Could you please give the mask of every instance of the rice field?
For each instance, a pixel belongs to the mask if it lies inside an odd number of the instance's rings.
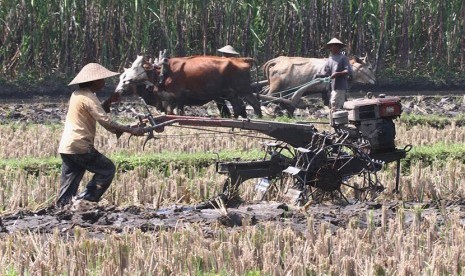
[[[76,227],[66,232],[56,229],[53,233],[27,232],[0,233],[0,274],[7,275],[42,274],[155,275],[323,275],[428,275],[461,274],[464,268],[465,208],[462,203],[465,196],[465,166],[459,157],[441,161],[441,156],[432,156],[438,162],[428,163],[416,159],[403,170],[400,194],[393,194],[395,167],[391,164],[377,175],[387,190],[375,201],[382,205],[380,218],[368,209],[361,217],[350,218],[346,227],[335,227],[304,208],[296,211],[306,223],[305,230],[299,231],[293,227],[292,218],[252,223],[245,221],[240,226],[228,227],[219,223],[208,226],[208,232],[199,222],[173,228],[150,231],[135,229],[123,229],[120,233],[108,230],[97,237],[84,228]],[[119,164],[119,169],[112,185],[103,198],[106,206],[138,206],[155,209],[172,205],[191,205],[207,199],[221,191],[225,176],[216,173],[213,163],[217,152],[223,158],[257,159],[263,156],[259,150],[267,139],[229,134],[211,135],[198,130],[169,128],[156,141],[150,141],[142,153],[143,138],[134,137],[127,143],[127,136],[119,140],[99,127],[96,147]],[[3,162],[0,168],[0,211],[4,215],[23,210],[37,210],[53,204],[59,184],[60,161],[56,151],[62,130],[61,124],[42,125],[20,124],[0,125],[0,158]],[[422,125],[412,126],[397,122],[397,146],[411,144],[419,148],[436,148],[464,144],[465,128],[452,125],[439,129]],[[253,183],[245,182],[240,193],[246,202],[254,199]],[[384,202],[396,202],[399,206],[391,217],[384,215],[389,211]],[[428,205],[438,203],[438,212],[430,216]],[[419,203],[414,208],[404,207],[403,202]],[[159,160],[153,164],[145,160],[151,158]],[[216,211],[228,214],[225,208]],[[407,212],[414,213],[413,217],[406,216]],[[84,181],[91,176],[86,174]]]
[[[465,267],[465,163],[465,130],[463,113],[460,121],[449,124],[443,117],[428,125],[413,116],[397,122],[397,146],[412,144],[414,148],[403,162],[400,191],[394,194],[396,168],[392,163],[377,174],[386,189],[375,201],[345,206],[327,203],[295,207],[265,202],[265,211],[278,213],[267,220],[251,214],[256,206],[244,204],[243,210],[221,206],[203,214],[207,220],[177,207],[195,205],[221,192],[226,176],[215,173],[214,160],[252,160],[264,157],[261,149],[268,139],[250,132],[218,133],[214,134],[191,129],[168,128],[142,150],[144,138],[123,136],[120,140],[99,127],[95,146],[119,166],[115,179],[99,205],[85,215],[92,218],[104,210],[101,224],[77,223],[65,213],[56,212],[52,217],[45,210],[54,203],[59,185],[61,161],[57,151],[63,125],[55,122],[40,124],[17,122],[3,124],[3,114],[0,121],[0,275],[347,275],[462,275]],[[398,87],[404,83],[417,87],[443,86],[462,89],[465,66],[465,1],[400,0],[366,1],[344,0],[208,1],[134,0],[55,1],[1,0],[0,5],[0,85],[7,95],[12,91],[58,90],[62,94],[65,81],[87,62],[94,61],[120,72],[137,54],[156,55],[159,50],[167,49],[171,56],[216,55],[218,48],[231,43],[242,56],[254,57],[260,65],[278,55],[324,57],[328,55],[325,44],[334,36],[347,43],[347,53],[368,57],[377,72],[379,84]],[[170,226],[142,225],[131,216],[119,217],[121,209],[133,215],[150,216],[145,221],[170,221]],[[258,199],[252,180],[241,186],[240,195],[246,203]],[[178,215],[165,218],[154,211],[172,208]],[[7,231],[12,225],[31,224],[25,231]],[[104,223],[113,218],[113,223],[127,226],[113,228]],[[49,231],[43,231],[49,225],[60,225]],[[88,181],[92,175],[86,174],[82,182]]]
[[[138,231],[121,234],[109,234],[100,240],[87,238],[85,229],[75,229],[75,238],[71,240],[63,239],[58,232],[45,236],[38,234],[15,234],[2,238],[0,245],[0,258],[4,274],[11,275],[35,274],[106,275],[264,275],[414,275],[460,275],[463,271],[464,238],[465,232],[462,225],[458,224],[459,217],[452,216],[447,224],[437,229],[435,220],[419,220],[415,227],[405,228],[401,215],[396,220],[386,221],[386,226],[363,229],[351,227],[332,234],[328,231],[329,225],[322,225],[319,229],[300,235],[284,226],[273,224],[266,224],[255,226],[246,226],[230,231],[219,229],[212,235],[202,233],[195,224],[191,228],[172,231],[160,231],[156,233],[142,233]],[[309,225],[313,221],[309,215]]]

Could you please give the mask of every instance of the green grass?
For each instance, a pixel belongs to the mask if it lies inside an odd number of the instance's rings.
[[[176,152],[154,153],[147,153],[134,155],[130,155],[120,152],[108,156],[117,166],[118,170],[123,171],[132,170],[137,167],[144,167],[157,168],[164,170],[169,166],[176,168],[187,168],[192,166],[199,167],[204,167],[212,165],[217,160],[221,160],[228,161],[240,159],[245,160],[253,160],[264,158],[264,152],[257,149],[248,152],[232,151],[222,151],[217,154],[213,153],[188,153]],[[31,173],[56,171],[61,169],[61,157],[40,158],[26,157],[19,159],[6,159],[0,160],[0,168],[15,169],[20,169]]]
[[[408,114],[404,114],[400,117],[400,121],[410,127],[418,125],[426,125],[430,126],[434,128],[443,129],[447,126],[450,126],[454,120],[454,119],[443,116],[432,114],[426,115]]]
[[[116,153],[107,156],[117,165],[118,170],[123,172],[133,170],[138,167],[156,168],[162,171],[166,171],[170,168],[183,169],[194,167],[202,168],[212,165],[217,160],[223,161],[242,160],[255,160],[264,158],[264,152],[259,149],[255,149],[250,151],[245,152],[230,150],[221,151],[217,154],[200,152],[196,153],[170,152],[160,153],[146,153],[134,155],[129,155],[123,152]],[[465,163],[465,144],[455,144],[435,143],[437,144],[422,146],[414,146],[403,161],[403,166],[407,169],[413,164],[421,161],[425,167],[430,165],[434,162],[440,164],[447,164],[450,160],[454,160]],[[40,158],[26,157],[19,159],[6,159],[0,160],[0,168],[7,169],[20,169],[32,174],[42,172],[59,171],[61,168],[61,159],[58,157]]]
[[[446,165],[449,161],[454,160],[465,163],[465,158],[462,157],[465,156],[465,144],[452,144],[438,143],[433,145],[418,146],[414,146],[412,150],[408,153],[406,158],[402,161],[404,166],[408,167],[412,164],[418,162],[422,162],[424,166],[430,166],[433,162],[440,165]]]
[[[448,126],[455,124],[456,127],[461,127],[465,126],[465,114],[459,114],[458,116],[452,117],[436,114],[429,114],[425,115],[415,114],[409,114],[403,113],[399,119],[401,123],[402,123],[409,127],[426,125],[438,129],[443,129]]]

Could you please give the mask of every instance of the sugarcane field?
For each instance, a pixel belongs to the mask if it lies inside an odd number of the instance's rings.
[[[0,1],[0,260],[0,275],[463,275],[465,267],[465,5],[464,1],[379,0],[193,1],[142,0],[50,1],[4,1]]]

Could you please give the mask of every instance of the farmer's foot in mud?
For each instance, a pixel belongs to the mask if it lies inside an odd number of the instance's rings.
[[[66,207],[72,203],[72,196],[64,196],[59,198],[58,198],[55,204],[54,208],[58,210],[64,209],[68,208]]]
[[[98,202],[100,198],[104,191],[103,189],[102,191],[98,189],[90,190],[86,188],[85,190],[78,195],[76,196],[76,200],[84,200],[92,202]]]
[[[70,210],[76,212],[84,212],[98,208],[97,207],[97,202],[94,202],[83,199],[76,199],[78,198],[74,199],[70,207]]]

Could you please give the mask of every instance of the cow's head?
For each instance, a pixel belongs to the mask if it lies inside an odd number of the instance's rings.
[[[353,69],[353,82],[355,82],[365,84],[375,84],[376,80],[375,73],[372,66],[368,61],[368,60],[367,56],[366,56],[362,58],[355,56],[357,57],[353,57],[350,61],[352,65]]]
[[[149,81],[147,71],[154,68],[148,68],[152,65],[149,63],[144,61],[144,56],[137,56],[136,60],[135,60],[130,68],[125,68],[123,73],[120,76],[120,80],[115,90],[116,93],[121,94],[125,91],[129,90],[131,86],[140,84]]]
[[[147,104],[154,106],[161,110],[161,103],[160,96],[154,93],[154,87],[153,80],[156,79],[155,70],[157,66],[153,64],[151,60],[146,61],[143,56],[138,56],[130,68],[125,68],[123,73],[120,75],[120,79],[114,93],[119,97],[114,97],[119,99],[119,98],[123,93],[136,95],[144,99]]]

